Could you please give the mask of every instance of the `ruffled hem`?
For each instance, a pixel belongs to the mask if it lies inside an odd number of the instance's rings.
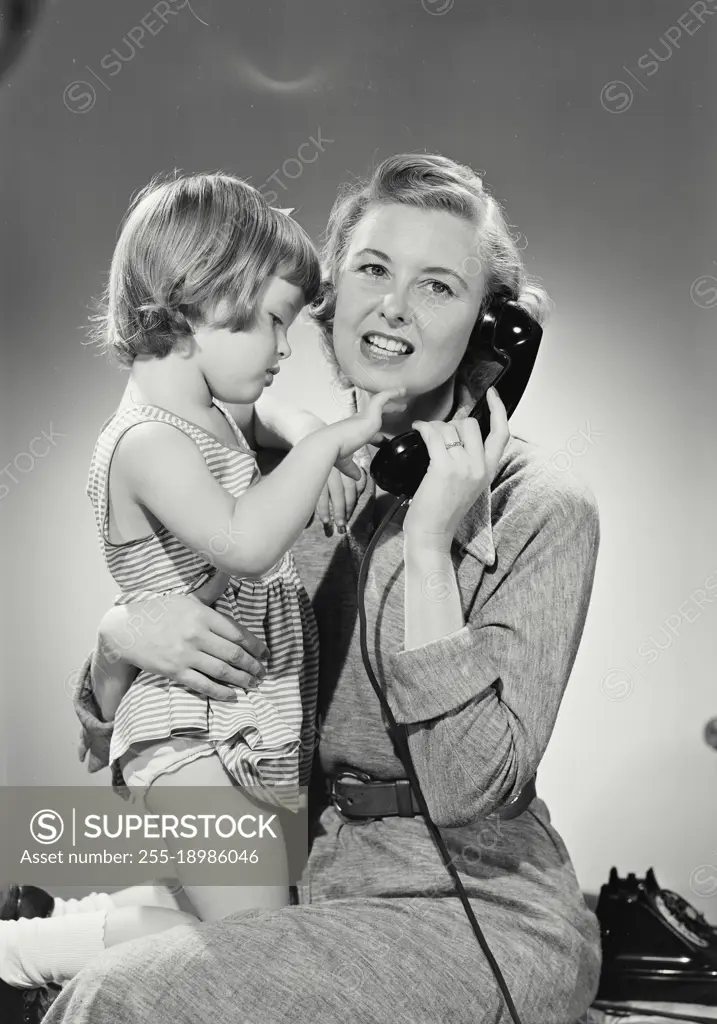
[[[220,741],[212,740],[200,731],[189,733],[185,730],[169,735],[143,736],[141,740],[135,738],[136,743],[152,742],[157,743],[175,736],[194,736],[204,744],[208,744],[211,749],[199,752],[197,756],[217,756],[230,776],[241,786],[249,791],[248,795],[254,800],[296,812],[306,804],[299,790],[299,773],[300,743],[298,739],[283,748],[264,748],[256,731],[252,732],[253,746],[247,742],[246,734],[240,733]],[[110,760],[112,775],[112,788],[124,797],[129,793],[128,784],[124,778],[121,758],[133,748],[131,743],[126,749]],[[160,770],[157,777],[165,772]]]

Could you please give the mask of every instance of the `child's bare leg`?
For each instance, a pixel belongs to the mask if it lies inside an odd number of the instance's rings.
[[[137,885],[113,892],[110,896],[115,907],[120,908],[128,906],[138,906],[155,907],[176,910],[180,909],[176,896],[166,885],[162,885],[149,883],[145,885]]]
[[[262,874],[270,872],[272,877],[282,881],[278,885],[217,886],[189,884],[184,882],[188,865],[178,864],[175,870],[189,900],[203,922],[213,922],[243,910],[255,908],[278,909],[289,904],[288,865],[283,833],[277,815],[271,823],[272,831],[278,836],[274,842],[262,844]],[[234,784],[215,754],[198,758],[174,771],[160,775],[145,794],[145,801],[152,814],[174,813],[177,805],[164,799],[168,789],[185,786],[227,787],[231,816],[238,818],[245,814],[258,816],[262,813],[266,814],[266,809],[249,798],[245,790]],[[238,875],[251,868],[241,863],[235,866]],[[171,848],[172,838],[166,838],[167,845]]]

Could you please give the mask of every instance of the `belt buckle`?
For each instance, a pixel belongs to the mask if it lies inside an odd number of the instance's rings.
[[[374,781],[368,774],[359,770],[346,770],[335,776],[332,781],[330,792],[331,802],[339,819],[345,824],[349,824],[355,826],[368,824],[379,819],[375,817],[350,818],[345,816],[338,804],[338,798],[335,791],[336,784],[347,778],[350,778],[360,782],[369,783]]]

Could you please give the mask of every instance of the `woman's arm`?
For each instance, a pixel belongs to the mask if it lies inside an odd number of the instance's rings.
[[[167,603],[172,599],[166,595],[158,595],[154,609],[149,602],[117,606],[105,615],[98,634],[98,640],[91,662],[92,686],[96,704],[104,722],[112,722],[121,701],[137,675],[138,669],[132,662],[131,652],[140,633],[152,625],[152,615],[155,619],[164,615]],[[207,605],[214,604],[224,591],[229,577],[223,573],[217,573],[192,594],[193,598]],[[248,687],[256,684],[251,681],[235,679],[236,684]]]
[[[464,623],[460,592],[456,578],[450,551],[434,550],[425,546],[417,537],[405,536],[404,541],[405,604],[405,650],[417,648],[455,632],[463,627]]]
[[[98,708],[102,719],[106,722],[112,722],[122,699],[129,689],[138,672],[137,668],[121,658],[113,647],[108,644],[100,631],[97,645],[92,655],[91,666],[92,686]]]
[[[88,758],[88,771],[94,773],[108,766],[113,724],[103,719],[101,707],[103,685],[116,679],[116,672],[127,672],[127,678],[137,668],[172,679],[195,693],[220,701],[236,700],[234,688],[254,688],[266,672],[261,662],[270,655],[265,644],[243,626],[189,595],[158,595],[145,601],[115,606],[106,613],[99,627],[97,650],[88,657],[79,672],[73,694],[73,704],[82,728],[77,751],[81,762]],[[93,676],[95,662],[98,673]]]
[[[550,738],[583,631],[590,598],[599,543],[599,518],[592,494],[562,473],[559,484],[543,473],[537,480],[523,482],[521,497],[503,512],[504,522],[511,520],[511,532],[501,538],[499,570],[482,577],[480,602],[473,597],[466,623],[440,637],[427,635],[424,643],[391,658],[392,680],[388,695],[397,722],[408,726],[410,751],[432,815],[438,826],[460,826],[487,815],[517,796],[536,772]]]

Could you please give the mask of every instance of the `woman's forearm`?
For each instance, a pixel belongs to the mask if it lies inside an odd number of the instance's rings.
[[[404,649],[409,650],[417,648],[456,632],[465,625],[458,585],[449,551],[432,549],[417,538],[406,536],[404,541],[405,605],[405,634]]]

